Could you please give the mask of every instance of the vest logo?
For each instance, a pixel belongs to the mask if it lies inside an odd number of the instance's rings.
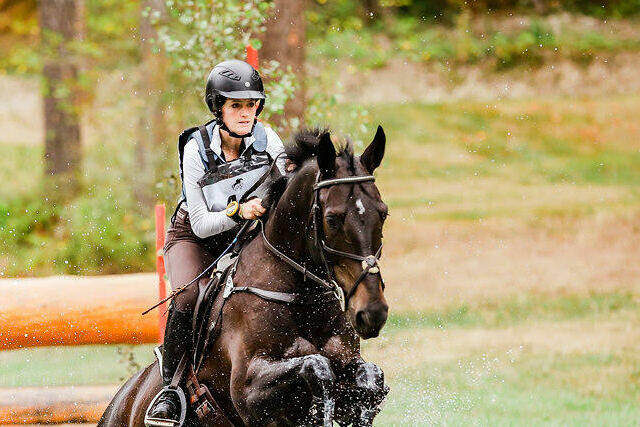
[[[235,190],[238,190],[242,188],[242,184],[243,178],[239,178],[232,184],[232,188]]]

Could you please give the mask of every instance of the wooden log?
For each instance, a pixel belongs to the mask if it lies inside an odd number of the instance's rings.
[[[97,423],[111,399],[118,390],[119,386],[67,386],[65,387],[26,387],[14,389],[0,389],[0,425],[11,424],[47,424],[70,423]]]
[[[157,301],[158,289],[156,275],[144,273],[138,274],[84,277],[74,276],[60,276],[44,278],[0,279],[0,349],[13,349],[36,346],[127,343],[134,344],[158,342],[159,335],[157,314],[153,312],[142,317],[141,312]]]

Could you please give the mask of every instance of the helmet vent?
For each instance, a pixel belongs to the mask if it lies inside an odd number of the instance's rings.
[[[223,76],[233,80],[238,81],[242,78],[232,70],[228,69],[222,70],[219,74]]]

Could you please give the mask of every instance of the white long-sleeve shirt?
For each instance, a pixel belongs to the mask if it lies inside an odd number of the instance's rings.
[[[229,230],[238,224],[227,216],[224,210],[216,212],[209,212],[205,200],[201,187],[197,183],[204,175],[205,171],[203,163],[199,153],[197,141],[191,138],[184,147],[183,162],[183,176],[186,202],[182,207],[188,211],[192,229],[195,235],[202,238],[208,237]],[[283,143],[277,134],[270,127],[264,126],[267,137],[267,143],[266,150],[273,159],[284,150]],[[221,139],[218,124],[213,129],[210,147],[218,157],[219,164],[224,163],[221,152]],[[277,166],[283,175],[285,172],[285,160],[282,155],[277,162]],[[252,136],[244,139],[245,151],[254,142],[256,138]]]

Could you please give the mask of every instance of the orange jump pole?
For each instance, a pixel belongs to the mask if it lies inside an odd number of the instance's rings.
[[[163,255],[163,249],[165,236],[165,232],[164,228],[165,224],[165,204],[157,204],[155,208],[156,248],[156,270],[158,281],[158,297],[160,302],[166,298],[165,267]],[[164,338],[167,315],[166,301],[157,308],[158,312],[159,332],[158,340],[161,344]]]
[[[84,277],[74,276],[58,276],[42,278],[0,279],[0,333],[0,350],[39,346],[95,344],[154,343],[158,342],[158,319],[154,316],[142,316],[141,312],[157,302],[156,275],[152,273]]]

